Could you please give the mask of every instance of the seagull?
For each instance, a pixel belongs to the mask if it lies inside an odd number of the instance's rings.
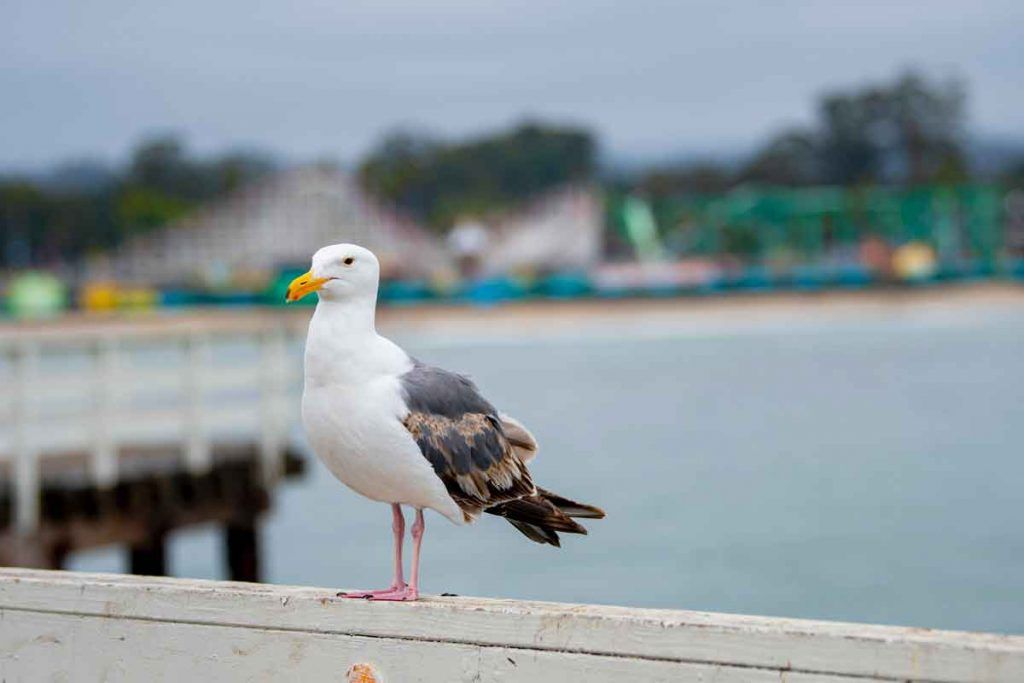
[[[576,502],[536,486],[526,466],[538,453],[537,441],[520,422],[496,410],[467,377],[420,362],[375,330],[375,314],[380,268],[374,253],[353,243],[322,247],[314,254],[310,270],[289,283],[285,301],[294,302],[315,291],[319,299],[309,325],[305,350],[302,420],[313,450],[340,481],[368,499],[391,504],[394,545],[394,578],[388,589],[339,593],[344,597],[391,601],[412,601],[419,597],[420,552],[425,526],[423,510],[430,509],[459,525],[473,522],[484,512],[505,518],[531,541],[560,547],[559,532],[586,534],[586,529],[572,518],[604,518],[602,509]],[[405,525],[402,505],[415,509],[415,520],[411,528],[413,551],[409,584],[404,580],[402,554]]]

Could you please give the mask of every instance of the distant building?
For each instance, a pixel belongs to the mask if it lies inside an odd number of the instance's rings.
[[[307,267],[312,254],[323,245],[350,241],[373,249],[380,259],[385,277],[425,277],[450,268],[450,260],[439,240],[418,225],[366,197],[350,174],[317,165],[284,172],[157,230],[129,240],[111,252],[89,258],[83,271],[86,280],[109,279],[167,285],[200,282],[212,285],[250,280],[256,282],[282,267]]]
[[[491,229],[487,247],[482,258],[482,271],[487,274],[530,271],[535,272],[547,272],[588,269],[599,264],[602,258],[603,230],[603,206],[600,194],[591,187],[571,187],[547,195],[491,224]]]

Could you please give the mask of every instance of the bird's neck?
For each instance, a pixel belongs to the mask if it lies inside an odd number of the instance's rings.
[[[376,335],[375,316],[376,304],[375,297],[361,297],[342,300],[321,299],[316,306],[313,319],[340,335],[349,336],[364,334]]]
[[[377,334],[375,327],[375,300],[348,299],[344,301],[320,300],[310,323],[305,356],[305,372],[307,385],[339,384],[343,385],[358,384],[384,372],[391,372],[406,361],[396,355],[396,351],[404,355],[398,348]]]

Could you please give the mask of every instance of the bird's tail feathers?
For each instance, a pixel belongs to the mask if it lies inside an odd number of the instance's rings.
[[[537,492],[556,507],[562,512],[570,517],[594,519],[601,519],[605,517],[605,512],[598,507],[580,503],[540,488],[538,487]]]
[[[488,513],[504,517],[522,533],[533,541],[560,547],[559,531],[569,533],[586,535],[588,531],[571,517],[599,519],[604,517],[604,512],[598,508],[573,501],[553,493],[538,488],[535,494],[502,503],[486,510]]]
[[[557,533],[552,529],[510,518],[507,518],[510,523],[530,540],[543,544],[549,544],[560,548],[560,539]]]

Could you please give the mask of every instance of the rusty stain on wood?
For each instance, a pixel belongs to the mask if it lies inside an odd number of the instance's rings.
[[[381,679],[376,675],[371,665],[363,663],[356,663],[351,666],[347,674],[349,683],[382,683]]]

